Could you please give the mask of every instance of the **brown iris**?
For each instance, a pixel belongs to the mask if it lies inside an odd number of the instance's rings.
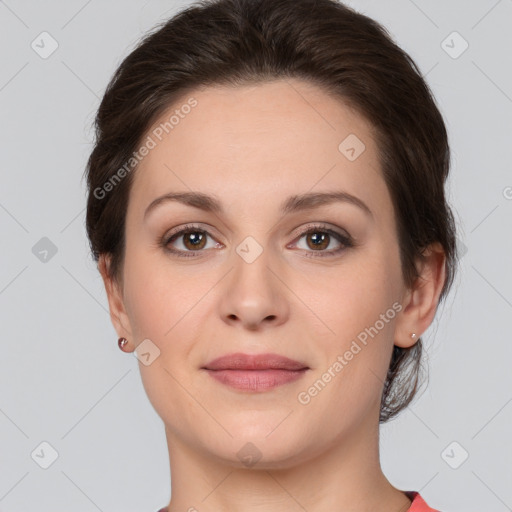
[[[186,248],[192,251],[204,249],[206,238],[206,233],[201,231],[190,231],[182,234],[183,241]],[[320,231],[314,231],[305,234],[309,248],[316,250],[326,249],[328,247],[330,240],[330,234]]]
[[[206,233],[199,231],[191,231],[193,232],[188,232],[182,235],[184,242],[185,247],[190,250],[194,250],[203,249],[205,244],[206,238]],[[188,243],[191,243],[190,248]]]
[[[321,249],[325,249],[329,244],[330,239],[330,235],[326,233],[318,232],[320,231],[316,231],[311,233],[307,234],[306,238],[309,247],[316,250]],[[309,241],[311,238],[313,241],[313,245],[310,244]]]

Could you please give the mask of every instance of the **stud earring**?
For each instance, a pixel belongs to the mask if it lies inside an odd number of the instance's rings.
[[[411,335],[411,339],[412,337],[414,339],[416,336],[415,332],[414,334],[413,332]]]
[[[118,345],[121,350],[125,351],[124,348],[127,345],[128,341],[126,338],[122,337],[118,339]]]

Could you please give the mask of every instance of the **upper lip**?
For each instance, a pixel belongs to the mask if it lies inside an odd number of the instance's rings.
[[[298,361],[273,353],[257,354],[233,353],[215,359],[206,364],[203,368],[210,370],[259,370],[272,369],[299,370],[310,368],[308,366]]]

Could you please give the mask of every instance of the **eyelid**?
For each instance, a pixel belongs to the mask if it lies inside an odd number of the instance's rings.
[[[341,237],[345,237],[349,239],[353,238],[343,229],[333,225],[329,223],[320,221],[316,222],[313,221],[299,227],[292,231],[290,236],[296,237],[303,236],[312,230],[316,230],[315,229],[329,232],[330,231]]]
[[[194,230],[206,233],[213,238],[211,231],[216,231],[214,227],[210,225],[201,223],[185,223],[187,224],[178,227],[168,232],[166,232],[162,238],[162,240],[168,240],[174,236],[183,232],[190,231]],[[204,225],[208,226],[206,228],[202,227]]]
[[[311,229],[330,229],[339,235],[351,239],[353,238],[345,229],[343,234],[337,231],[342,228],[335,227],[331,227],[329,223],[320,221],[318,222],[311,222],[306,225],[306,227],[302,226],[295,229],[288,235],[294,237],[306,234]],[[162,239],[168,239],[181,232],[194,229],[198,231],[203,231],[210,235],[211,235],[209,229],[216,231],[214,227],[208,224],[200,223],[188,223],[177,227],[169,232],[165,233]],[[202,228],[203,224],[208,228]]]

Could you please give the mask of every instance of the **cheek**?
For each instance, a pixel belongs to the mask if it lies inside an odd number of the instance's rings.
[[[127,257],[125,263],[125,297],[127,312],[129,316],[132,329],[140,338],[149,338],[158,345],[165,339],[165,335],[177,321],[178,306],[181,301],[176,298],[181,296],[178,291],[179,284],[169,276],[143,253],[132,250]]]
[[[391,254],[386,255],[384,250],[368,250],[337,268],[311,279],[304,280],[298,295],[307,298],[303,300],[317,316],[308,314],[309,324],[318,322],[316,343],[321,353],[315,373],[315,378],[307,385],[313,385],[315,379],[320,379],[318,389],[327,389],[309,410],[319,412],[330,407],[334,401],[339,406],[333,414],[336,418],[335,424],[347,421],[346,411],[351,410],[355,414],[364,414],[364,410],[373,408],[380,397],[387,372],[393,344],[394,323],[401,306],[396,300],[397,278],[399,269]]]
[[[125,263],[125,295],[126,305],[132,329],[140,339],[149,338],[162,349],[174,340],[179,339],[182,345],[186,345],[191,333],[191,323],[196,324],[193,317],[201,311],[201,298],[206,295],[215,283],[215,279],[209,274],[199,275],[199,267],[179,268],[159,258],[155,258],[142,252],[132,251]]]
[[[316,281],[318,285],[323,284],[321,288],[304,287],[304,293],[309,289],[309,299],[316,305],[312,308],[321,320],[316,343],[321,353],[315,373],[301,390],[305,392],[304,401],[311,399],[311,404],[304,408],[317,417],[331,414],[333,432],[341,425],[348,427],[354,417],[364,415],[378,406],[389,364],[393,343],[394,324],[400,305],[393,297],[393,289],[389,288],[388,277],[381,270],[381,263],[373,265],[364,265],[364,271],[357,271],[354,266],[328,279]],[[317,318],[312,314],[311,321],[318,322]],[[313,297],[312,289],[316,291]]]
[[[315,271],[314,277],[304,272],[297,281],[294,290],[307,307],[305,317],[317,324],[319,337],[325,335],[327,340],[335,340],[338,346],[342,346],[379,320],[381,314],[385,314],[391,308],[397,296],[394,281],[396,272],[392,265],[383,258],[374,258],[369,255],[363,256],[361,252],[337,267]]]

